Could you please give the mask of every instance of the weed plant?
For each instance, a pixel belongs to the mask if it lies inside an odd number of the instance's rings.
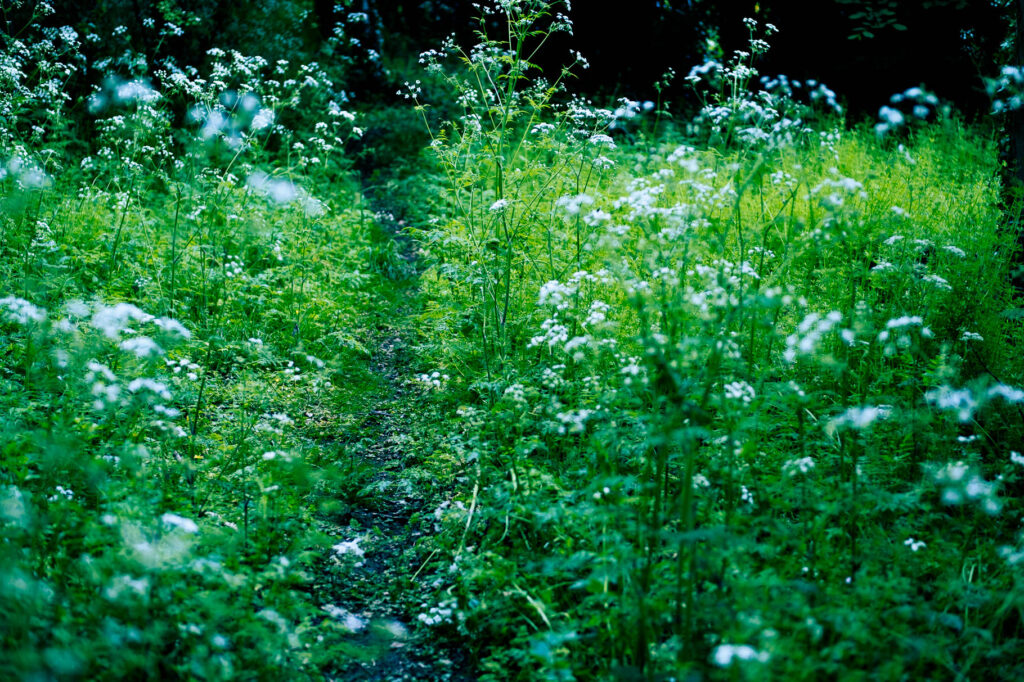
[[[185,65],[168,58],[155,65],[127,49],[124,63],[87,55],[99,36],[39,26],[49,6],[23,3],[5,15],[0,187],[0,671],[2,679],[316,679],[368,654],[351,640],[360,623],[339,607],[319,603],[315,568],[330,560],[344,574],[357,560],[325,518],[358,489],[339,434],[357,422],[378,389],[366,366],[366,338],[388,293],[375,266],[374,218],[349,178],[342,149],[359,131],[341,93],[316,63],[289,63],[213,48],[205,65]],[[133,45],[123,26],[112,37]]]
[[[845,127],[834,94],[821,84],[759,77],[753,59],[769,47],[752,19],[750,50],[694,69],[689,78],[707,101],[686,135],[644,135],[644,104],[624,101],[615,111],[553,96],[559,85],[532,78],[526,51],[562,25],[548,3],[500,2],[492,10],[508,24],[507,40],[482,39],[469,53],[445,46],[463,65],[445,78],[467,113],[434,136],[433,153],[449,193],[420,241],[430,267],[421,279],[428,305],[422,321],[435,359],[434,386],[455,410],[457,428],[441,440],[437,462],[462,472],[465,490],[439,506],[432,555],[444,609],[424,612],[424,623],[480,641],[482,679],[815,679],[861,675],[880,678],[1007,678],[1020,675],[1019,495],[1024,394],[1009,271],[1014,239],[1002,229],[993,145],[948,117],[902,133],[894,125]],[[440,73],[440,53],[429,53],[428,71]]]
[[[47,3],[15,3],[2,17],[5,83],[0,102],[0,676],[6,679],[179,678],[338,679],[349,662],[382,655],[358,616],[322,600],[325,575],[344,581],[365,551],[333,521],[411,501],[418,543],[401,557],[392,603],[413,610],[417,644],[447,640],[471,651],[481,680],[872,679],[1015,679],[1022,676],[1024,403],[1020,305],[1008,284],[1015,239],[1003,226],[995,145],[918,88],[896,95],[877,123],[848,123],[827,86],[757,73],[774,27],[748,20],[750,49],[691,69],[687,77],[703,105],[693,120],[673,117],[663,103],[622,100],[604,109],[567,92],[582,55],[550,81],[531,63],[554,32],[571,31],[566,6],[541,0],[502,0],[482,6],[478,45],[464,50],[452,41],[420,56],[427,73],[402,88],[429,132],[424,173],[406,159],[400,176],[364,171],[401,216],[375,216],[353,183],[345,150],[363,133],[342,89],[355,44],[345,26],[363,21],[348,6],[321,63],[212,47],[196,65],[174,59],[172,47],[203,19],[162,3],[146,52],[127,27],[112,28],[110,43],[72,27],[43,28]],[[386,382],[370,370],[370,339],[393,322],[417,271],[421,304],[405,425],[384,443],[367,443],[367,426]],[[376,138],[411,145],[406,111],[374,111]],[[365,454],[383,448],[402,451],[400,480],[377,477]],[[381,226],[407,218],[419,253],[415,268]],[[395,149],[365,149],[364,159],[394,159]]]

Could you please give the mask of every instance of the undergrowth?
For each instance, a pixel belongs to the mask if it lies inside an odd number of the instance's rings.
[[[1024,442],[1020,304],[1009,284],[1016,242],[1002,205],[996,145],[918,87],[896,96],[877,122],[849,122],[828,86],[757,73],[775,27],[748,20],[750,49],[687,74],[701,108],[690,118],[661,101],[595,105],[568,92],[582,54],[550,81],[531,62],[553,34],[572,29],[561,3],[504,0],[484,6],[475,47],[447,43],[420,56],[425,69],[400,89],[407,103],[359,113],[342,87],[356,47],[345,28],[366,20],[347,3],[322,60],[279,61],[214,47],[194,64],[178,62],[161,41],[147,53],[122,26],[109,46],[85,27],[43,28],[44,2],[4,15],[5,79],[0,112],[0,518],[0,669],[5,679],[180,678],[338,679],[353,661],[378,661],[401,647],[468,651],[480,680],[885,679],[1014,679],[1021,676]],[[408,618],[374,641],[364,620],[342,603],[324,604],[324,581],[342,582],[383,561],[391,610]],[[195,21],[166,4],[145,28],[171,41]],[[402,548],[366,559],[369,544]],[[379,368],[388,352],[408,367]]]

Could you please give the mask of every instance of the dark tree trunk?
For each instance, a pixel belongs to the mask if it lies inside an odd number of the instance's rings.
[[[334,12],[335,0],[314,0],[313,5],[319,34],[322,41],[326,41],[331,36],[336,20]]]

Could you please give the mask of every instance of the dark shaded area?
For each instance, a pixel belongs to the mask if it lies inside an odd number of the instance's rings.
[[[591,62],[591,69],[578,72],[571,89],[590,96],[626,96],[636,99],[653,99],[654,85],[670,67],[678,74],[670,96],[684,100],[688,97],[684,79],[690,68],[705,61],[708,38],[716,38],[725,58],[748,45],[749,33],[741,19],[748,17],[775,24],[781,31],[770,39],[772,49],[758,66],[763,75],[785,74],[796,79],[814,78],[827,84],[845,100],[852,115],[872,114],[894,94],[922,84],[971,117],[989,110],[981,77],[994,75],[1000,44],[1008,37],[1012,8],[997,7],[987,0],[914,0],[895,3],[884,0],[822,0],[814,3],[800,0],[679,0],[634,0],[630,3],[578,0],[572,5],[573,36],[561,34],[550,40],[538,58],[547,75],[556,75],[560,67],[571,59],[570,50],[578,50]],[[453,32],[462,45],[473,42],[477,13],[470,0],[396,3],[379,0],[360,0],[356,4],[374,5],[388,37],[386,47],[418,51],[435,47]]]
[[[592,63],[589,70],[578,70],[571,86],[574,92],[596,97],[625,96],[635,99],[654,99],[654,85],[670,67],[678,74],[668,96],[682,103],[690,97],[683,77],[707,56],[710,37],[727,59],[735,49],[746,49],[749,34],[741,19],[748,16],[777,25],[781,31],[770,40],[772,48],[759,67],[764,75],[784,74],[794,79],[817,78],[837,92],[854,115],[872,114],[894,93],[923,84],[970,116],[985,112],[989,105],[980,76],[995,74],[1001,44],[1009,35],[1016,3],[985,0],[761,0],[632,0],[627,3],[599,0],[575,0],[570,15],[575,24],[574,35],[554,35],[537,58],[549,77],[571,60],[571,50],[578,50]],[[209,48],[217,46],[271,59],[313,57],[328,66],[339,59],[337,47],[324,51],[340,21],[347,36],[357,38],[362,47],[407,59],[437,46],[452,33],[461,45],[472,45],[480,26],[473,0],[347,0],[296,0],[270,3],[263,0],[240,0],[231,3],[194,0],[159,3],[148,0],[60,0],[45,23],[55,27],[68,24],[107,35],[115,25],[126,25],[134,46],[151,62],[170,57],[183,64],[201,65]],[[346,64],[348,87],[364,99],[379,96],[385,87],[379,71],[351,61]],[[169,16],[161,7],[200,18],[179,36],[162,36],[144,25],[146,18]],[[367,23],[344,23],[345,16],[354,12],[366,14]],[[25,8],[7,14],[16,25]],[[102,44],[93,48],[101,52],[113,45]]]
[[[770,38],[771,50],[757,66],[763,75],[785,74],[792,79],[818,79],[840,94],[852,116],[872,115],[894,94],[922,84],[970,117],[987,112],[990,105],[981,76],[994,76],[1000,43],[1007,37],[1010,21],[1007,10],[983,0],[915,1],[898,3],[891,23],[877,27],[862,13],[885,2],[802,1],[798,0],[739,1],[663,3],[656,0],[633,1],[626,12],[619,3],[577,3],[574,7],[577,48],[590,58],[594,67],[576,83],[581,90],[594,94],[618,90],[629,96],[651,98],[654,83],[670,66],[678,72],[672,95],[685,96],[684,78],[692,66],[704,62],[706,38],[716,36],[726,60],[734,50],[746,49],[750,33],[741,20],[747,16],[779,27],[779,33]]]
[[[894,23],[876,29],[869,38],[857,30],[866,30],[864,18],[856,16],[867,5],[882,3],[847,3],[836,1],[805,3],[790,1],[764,3],[762,17],[780,28],[762,68],[764,73],[783,73],[796,78],[816,78],[826,83],[844,98],[852,114],[872,114],[894,94],[922,84],[969,116],[986,113],[990,105],[981,77],[996,73],[995,61],[1000,43],[1008,36],[1008,20],[1004,11],[985,1],[961,2],[929,2],[925,0],[899,3]]]

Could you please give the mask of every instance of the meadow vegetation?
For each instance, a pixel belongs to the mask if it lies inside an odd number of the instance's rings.
[[[212,48],[195,64],[148,56],[75,27],[45,28],[46,3],[20,5],[21,25],[5,14],[0,140],[0,675],[6,679],[372,679],[359,664],[376,664],[394,679],[566,680],[803,679],[1015,679],[1024,675],[1024,339],[1021,301],[1010,282],[1018,245],[991,129],[967,124],[921,87],[898,94],[875,121],[850,121],[828,86],[757,73],[776,27],[749,18],[750,48],[686,74],[700,105],[692,117],[661,101],[596,104],[571,95],[572,72],[587,67],[583,54],[547,78],[530,63],[552,34],[572,29],[561,3],[503,0],[483,6],[477,45],[446,43],[412,61],[361,55],[396,81],[397,102],[364,109],[343,90],[358,45],[345,30],[366,19],[348,5],[327,53],[303,62]],[[176,36],[198,22],[162,6],[153,35]],[[418,676],[398,670],[394,650],[433,660]]]

